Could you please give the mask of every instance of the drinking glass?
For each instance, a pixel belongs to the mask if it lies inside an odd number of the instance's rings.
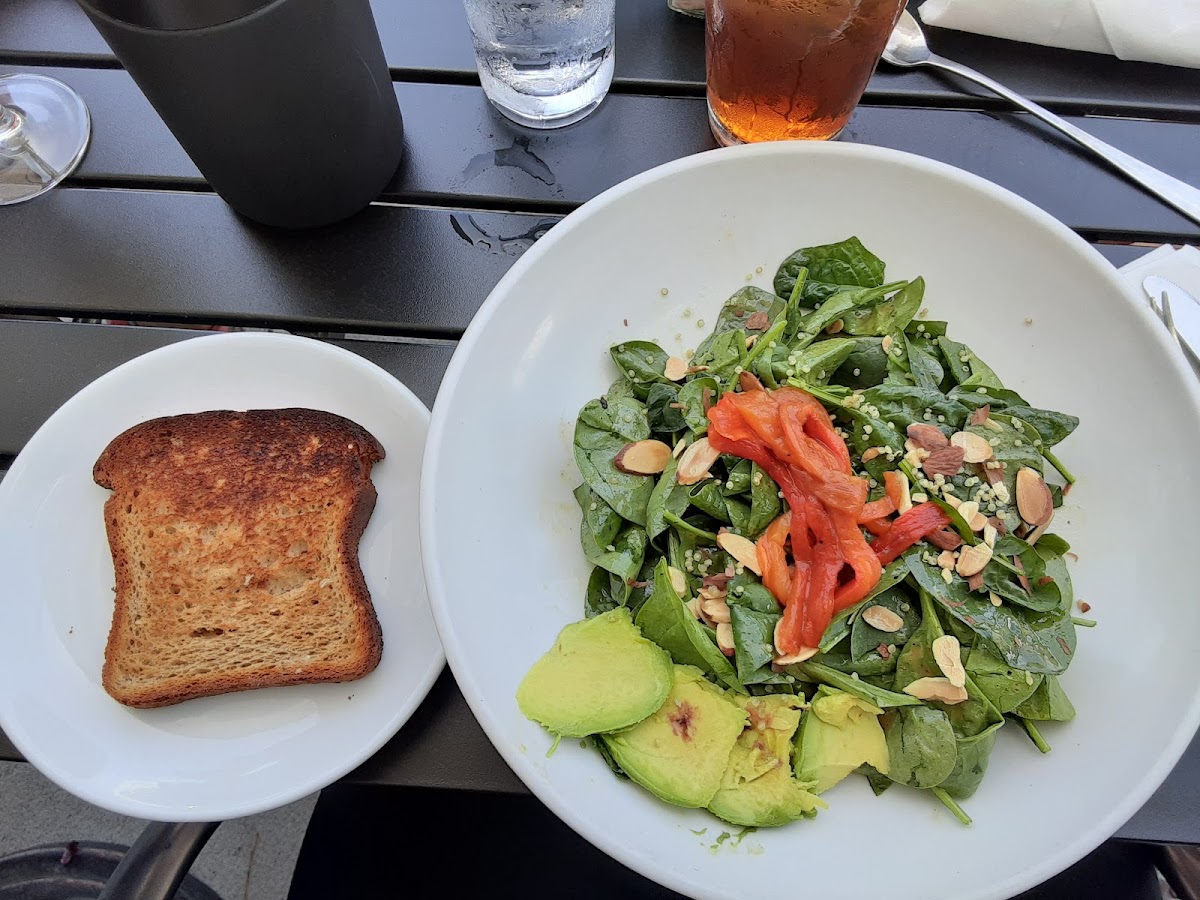
[[[30,74],[0,75],[0,205],[10,205],[34,198],[53,188],[75,169],[84,156],[90,136],[90,117],[87,107],[75,91],[61,82],[45,76]]]
[[[536,128],[554,128],[577,122],[589,114],[607,94],[613,76],[615,0],[465,0],[481,83],[487,97],[503,115],[520,124]]]
[[[721,144],[790,139],[832,139],[842,131],[863,93],[890,34],[905,5],[905,0],[707,0],[706,15],[707,91],[710,127]]]

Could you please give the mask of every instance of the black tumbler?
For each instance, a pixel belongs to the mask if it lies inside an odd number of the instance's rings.
[[[403,151],[403,124],[368,0],[77,0],[215,191],[236,211],[261,223],[290,228],[315,227],[345,218],[374,200],[395,172]]]

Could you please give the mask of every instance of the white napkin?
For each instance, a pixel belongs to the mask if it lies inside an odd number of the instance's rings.
[[[1110,54],[1124,59],[1200,68],[1200,0],[927,0],[920,9],[921,20],[930,25],[1056,47]]]
[[[1136,289],[1139,296],[1146,297],[1141,283],[1148,275],[1157,275],[1170,281],[1187,291],[1195,297],[1200,298],[1200,249],[1188,245],[1178,250],[1169,245],[1164,245],[1120,268],[1121,275]]]

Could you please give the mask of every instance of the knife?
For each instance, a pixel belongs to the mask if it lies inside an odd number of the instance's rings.
[[[1200,366],[1200,301],[1175,283],[1156,275],[1150,275],[1143,280],[1143,287],[1150,299],[1151,306],[1175,337],[1194,367]]]

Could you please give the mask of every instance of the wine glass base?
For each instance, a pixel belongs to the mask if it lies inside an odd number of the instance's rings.
[[[87,149],[91,132],[90,116],[87,107],[76,91],[56,79],[34,74],[0,75],[0,205],[9,205],[30,200],[52,189],[77,168]]]

